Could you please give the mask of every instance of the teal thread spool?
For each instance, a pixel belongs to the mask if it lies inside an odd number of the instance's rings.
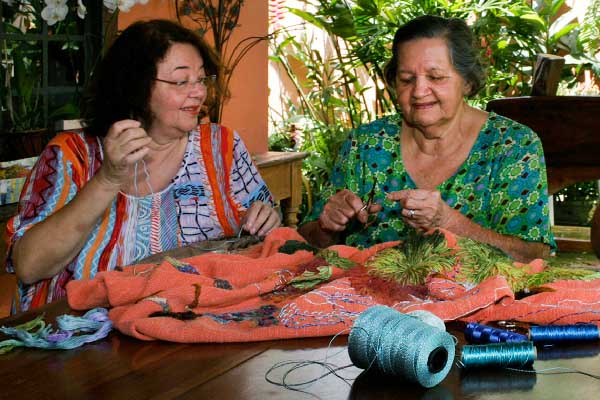
[[[426,388],[435,386],[445,378],[450,370],[455,353],[455,342],[453,337],[449,334],[423,322],[417,318],[406,315],[386,306],[375,306],[363,312],[355,322],[349,337],[348,349],[350,358],[357,367],[365,369],[375,367],[385,375],[400,376],[411,382],[415,382]]]
[[[467,345],[463,346],[460,360],[458,364],[465,369],[474,368],[490,367],[495,368],[524,368],[532,365],[537,356],[533,342],[500,343],[496,343],[484,345]]]

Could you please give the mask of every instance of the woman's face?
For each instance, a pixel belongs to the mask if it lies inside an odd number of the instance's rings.
[[[411,125],[422,128],[428,128],[443,125],[454,117],[463,102],[463,97],[467,92],[468,87],[463,79],[454,68],[451,62],[448,47],[445,40],[440,38],[425,38],[406,42],[400,46],[398,54],[398,67],[396,77],[396,87],[399,105],[402,110],[405,121]]]
[[[171,46],[164,59],[157,65],[157,76],[151,91],[150,108],[153,116],[153,120],[149,132],[154,137],[158,135],[168,138],[178,138],[195,128],[198,123],[198,115],[207,95],[207,88],[201,84],[197,83],[198,79],[206,76],[203,64],[203,60],[196,49],[190,44],[175,43]]]

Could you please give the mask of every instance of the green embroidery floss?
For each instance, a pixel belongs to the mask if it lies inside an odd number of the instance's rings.
[[[402,377],[411,382],[417,383],[424,387],[430,388],[440,383],[447,375],[451,368],[455,353],[455,340],[451,335],[428,324],[417,318],[404,314],[385,306],[375,306],[362,313],[355,322],[349,337],[348,350],[353,364],[360,368],[366,369],[374,367],[386,375]]]

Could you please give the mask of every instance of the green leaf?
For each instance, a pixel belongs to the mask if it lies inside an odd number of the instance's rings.
[[[304,271],[302,274],[295,277],[290,281],[290,285],[297,288],[304,290],[309,290],[322,283],[327,281],[331,278],[333,274],[333,270],[331,266],[322,266],[317,268],[319,273],[317,273],[310,271]]]

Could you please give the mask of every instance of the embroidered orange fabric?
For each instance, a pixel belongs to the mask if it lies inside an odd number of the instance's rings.
[[[393,241],[362,250],[342,245],[332,246],[340,255],[360,265],[348,271],[333,266],[331,277],[311,290],[305,290],[289,285],[291,279],[307,270],[304,266],[316,258],[310,251],[302,250],[290,255],[276,252],[288,240],[303,240],[297,232],[288,228],[280,228],[273,231],[264,241],[240,254],[206,254],[179,261],[179,269],[167,260],[158,265],[128,267],[121,271],[101,272],[92,280],[70,281],[67,287],[68,301],[72,308],[81,310],[101,306],[112,306],[109,315],[116,328],[126,334],[145,340],[157,339],[178,342],[237,342],[333,335],[342,331],[347,332],[361,312],[376,304],[387,304],[404,313],[418,309],[431,311],[446,321],[455,320],[486,322],[497,320],[511,320],[544,324],[570,324],[580,322],[598,323],[600,308],[600,281],[560,281],[545,286],[553,290],[532,295],[518,301],[502,276],[490,278],[470,290],[448,278],[434,277],[429,280],[423,297],[411,295],[395,299],[378,293],[376,288],[367,289],[352,286],[356,276],[364,269],[361,264],[378,251],[397,244]],[[456,246],[455,236],[445,231],[450,245]],[[538,259],[533,266],[537,271],[544,263]],[[173,318],[170,314],[182,317]]]

